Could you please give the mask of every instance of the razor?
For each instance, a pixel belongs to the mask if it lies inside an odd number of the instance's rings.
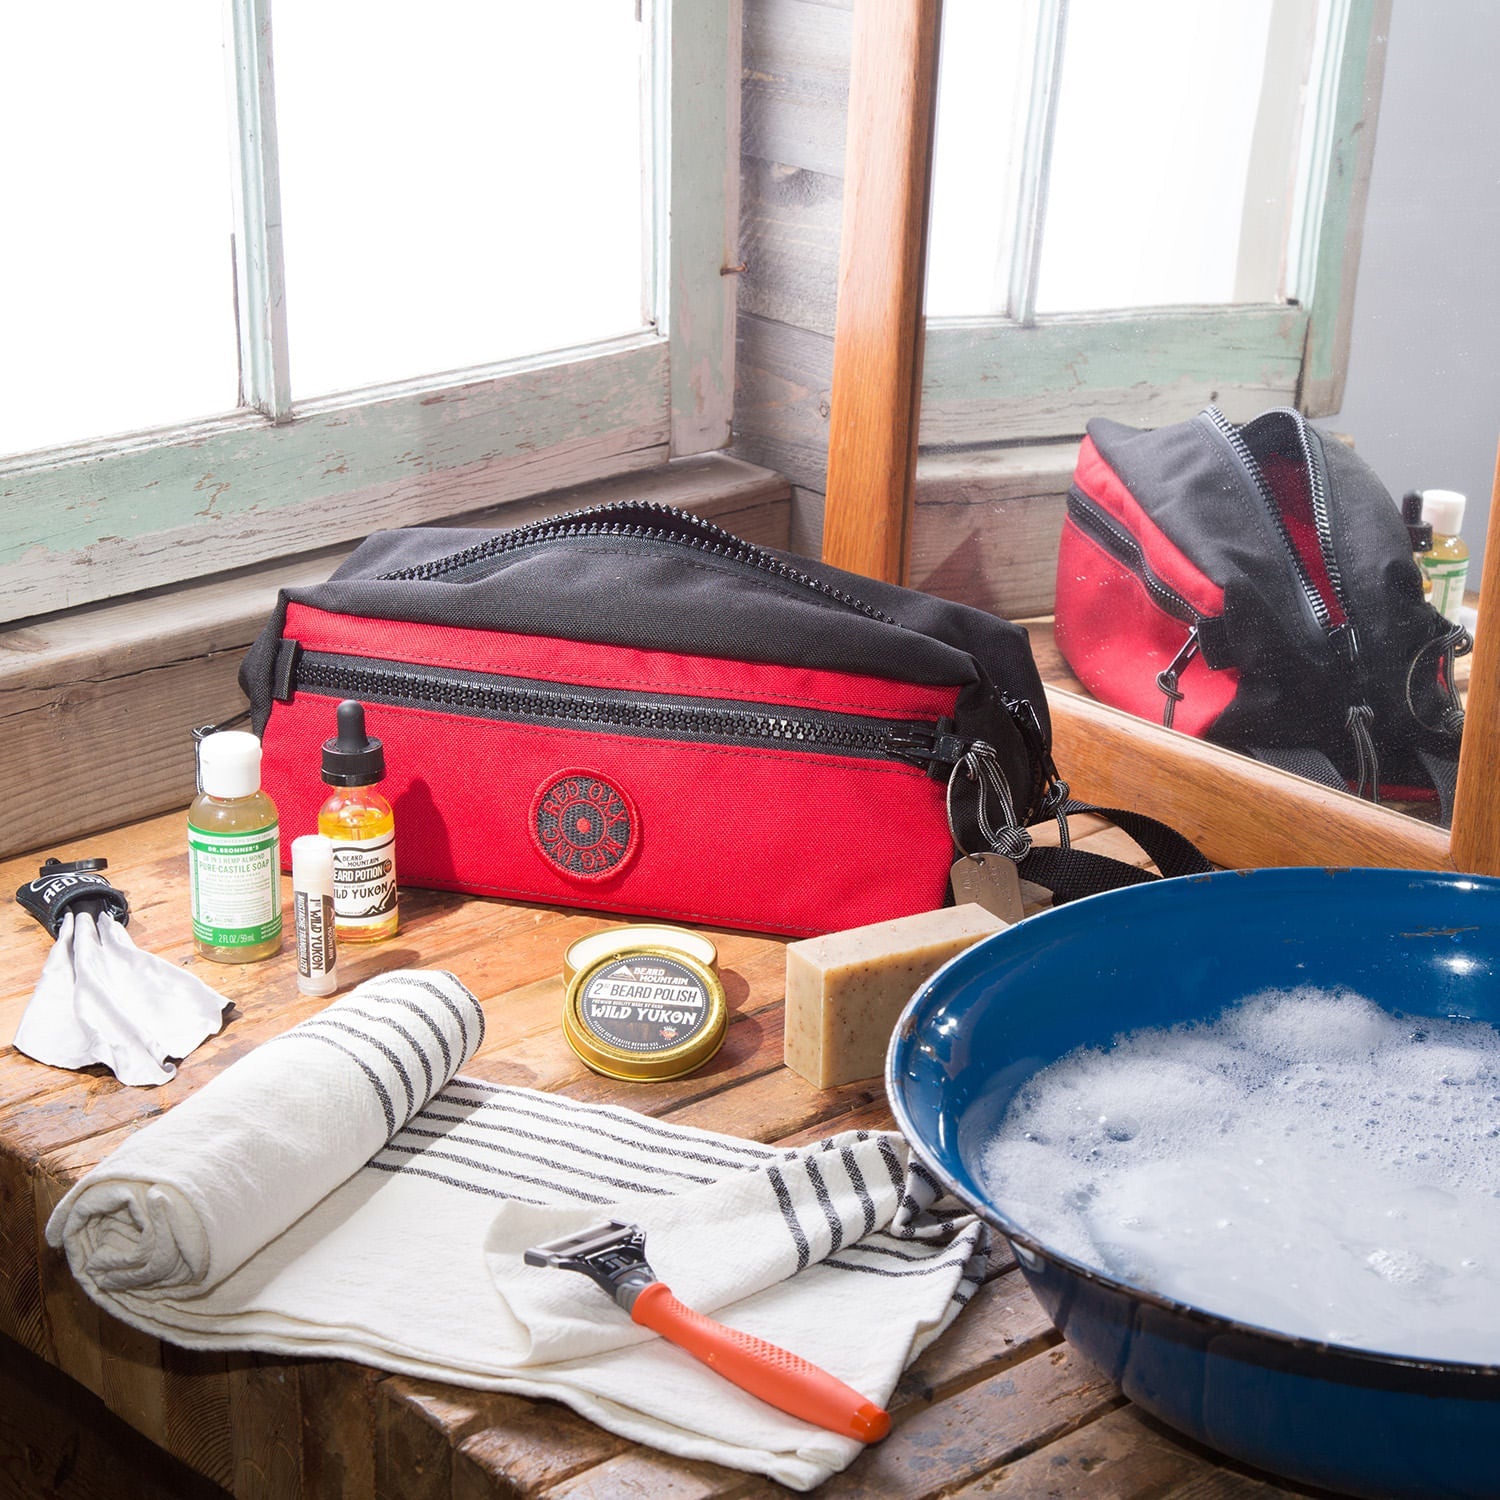
[[[657,1278],[645,1256],[645,1234],[640,1227],[611,1220],[599,1226],[525,1250],[525,1264],[580,1272],[588,1276],[640,1325],[656,1332],[752,1395],[793,1416],[865,1443],[876,1443],[888,1434],[891,1419],[884,1409],[820,1367],[776,1345],[727,1326],[686,1306]]]

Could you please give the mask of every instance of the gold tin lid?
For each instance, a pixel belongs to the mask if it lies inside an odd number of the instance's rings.
[[[703,934],[671,925],[653,923],[615,926],[589,933],[570,944],[564,955],[563,974],[565,983],[570,983],[578,971],[609,955],[650,948],[685,954],[716,972],[717,950],[712,940]]]
[[[709,1060],[721,1047],[727,1028],[727,1005],[723,985],[712,969],[687,954],[662,947],[644,946],[604,955],[576,972],[568,986],[563,1015],[563,1032],[571,1047],[593,1071],[627,1081],[664,1080],[688,1074]]]

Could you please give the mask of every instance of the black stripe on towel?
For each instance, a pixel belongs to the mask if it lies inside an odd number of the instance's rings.
[[[878,1144],[879,1152],[898,1195],[904,1195],[906,1179],[900,1162],[889,1140],[883,1138]]]
[[[527,1203],[538,1206],[546,1206],[544,1200],[523,1197],[479,1184],[422,1168],[411,1163],[393,1163],[381,1161],[377,1157],[367,1164],[370,1168],[392,1174],[419,1176],[480,1195]]]
[[[664,1125],[634,1113],[607,1106],[590,1105],[570,1100],[565,1101],[534,1091],[489,1084],[469,1078],[455,1077],[449,1082],[448,1089],[459,1086],[493,1096],[503,1095],[525,1099],[535,1104],[555,1106],[563,1118],[572,1121],[576,1115],[597,1116],[613,1121],[632,1134],[616,1137],[624,1144],[638,1144],[634,1136],[649,1135],[708,1147],[735,1155],[748,1156],[757,1161],[775,1160],[779,1156],[796,1157],[796,1152],[780,1153],[754,1144],[709,1137],[704,1133]],[[451,1097],[447,1089],[435,1100],[461,1107],[472,1106],[474,1101]],[[714,1164],[710,1158],[702,1158],[709,1164]],[[726,1161],[723,1165],[740,1165]]]
[[[452,1015],[459,1028],[463,1042],[465,1059],[471,1057],[484,1040],[486,1025],[484,1013],[476,998],[451,974],[445,975],[470,1003],[477,1019],[477,1037],[471,1044],[469,1031],[459,1007],[441,987],[429,981],[407,973],[398,973],[386,977],[384,982],[409,984],[422,989],[439,1000]]]
[[[314,1032],[328,1026],[345,1033],[363,1042],[380,1053],[397,1073],[406,1095],[407,1107],[403,1119],[409,1119],[416,1106],[415,1092],[409,1075],[404,1065],[394,1051],[381,1041],[325,1012],[303,1024],[303,1029]]]
[[[605,1184],[625,1190],[660,1196],[672,1196],[672,1189],[653,1184],[632,1181],[558,1162],[555,1157],[532,1154],[486,1140],[463,1136],[456,1132],[427,1131],[409,1125],[396,1139],[413,1136],[472,1147],[503,1157],[508,1157],[546,1167],[585,1181]],[[397,1146],[393,1140],[390,1149],[409,1150],[414,1154],[443,1154],[432,1147],[415,1146],[409,1147]],[[492,1167],[488,1170],[505,1171],[499,1167]]]
[[[520,1138],[541,1145],[552,1146],[585,1154],[590,1161],[605,1162],[631,1169],[653,1172],[653,1165],[649,1160],[631,1159],[599,1151],[588,1145],[559,1136],[550,1136],[522,1129],[505,1121],[496,1121],[479,1118],[477,1112],[468,1116],[450,1116],[429,1110],[423,1112],[408,1128],[407,1133],[439,1138],[444,1132],[417,1129],[418,1123],[440,1121],[469,1129],[490,1131]],[[654,1175],[664,1176],[699,1185],[708,1185],[720,1179],[673,1170],[655,1169]],[[472,1144],[489,1144],[482,1141],[476,1141]],[[646,1186],[642,1191],[655,1191]]]
[[[940,1199],[944,1196],[945,1190],[930,1171],[913,1155],[909,1163],[909,1169],[913,1175],[917,1177],[930,1187],[934,1195],[934,1200]]]
[[[446,1082],[455,1065],[447,1038],[427,1009],[411,1000],[397,995],[386,995],[381,997],[385,1004],[399,1006],[415,1014],[432,1032],[442,1056],[444,1082]]]
[[[373,1024],[387,1027],[398,1035],[406,1042],[421,1064],[426,1082],[426,1088],[421,1101],[424,1106],[434,1090],[434,1077],[430,1059],[425,1050],[411,1032],[393,1016],[349,1005],[342,1009],[342,1014],[357,1016]],[[403,1004],[420,1013],[419,1008],[407,1002],[391,1001],[392,1004]]]
[[[952,1257],[945,1259],[934,1258],[925,1265],[899,1270],[879,1266],[867,1265],[830,1258],[824,1260],[821,1264],[834,1269],[870,1274],[891,1278],[902,1278],[930,1275],[944,1269],[965,1265],[970,1257],[967,1250],[962,1258]]]
[[[887,1246],[870,1244],[862,1240],[848,1246],[848,1253],[858,1252],[883,1255],[909,1263],[923,1263],[942,1253],[942,1247],[938,1247],[924,1254],[915,1253]]]
[[[424,1149],[403,1147],[393,1143],[384,1148],[383,1152],[420,1158],[424,1162],[430,1159],[445,1161],[472,1168],[483,1176],[526,1183],[528,1185],[596,1204],[607,1205],[613,1200],[572,1187],[513,1171],[507,1170],[455,1153],[428,1148]],[[513,1197],[509,1192],[487,1190],[480,1183],[458,1184],[469,1187],[472,1191],[490,1196]],[[403,1171],[408,1169],[403,1166],[395,1170]],[[378,1158],[369,1164],[378,1165]],[[381,1170],[392,1170],[386,1166],[382,1166]]]
[[[797,1270],[801,1271],[809,1264],[811,1252],[808,1240],[797,1218],[791,1196],[779,1167],[771,1167],[767,1175],[796,1247],[798,1256]]]
[[[389,1094],[380,1079],[365,1061],[349,1048],[332,1038],[315,1033],[309,1029],[310,1022],[302,1025],[271,1040],[284,1041],[301,1038],[322,1043],[340,1052],[354,1062],[366,1076],[376,1093],[384,1114],[389,1135],[393,1135],[397,1128],[394,1109]]]
[[[520,1116],[576,1133],[584,1133],[635,1149],[650,1157],[671,1156],[733,1171],[750,1170],[749,1164],[642,1140],[628,1133],[612,1131],[579,1118],[573,1118],[567,1108],[559,1112],[524,1108],[516,1104],[493,1101],[495,1113],[502,1116],[498,1121],[482,1117],[491,1109],[491,1102],[476,1105],[471,1101],[456,1100],[444,1093],[433,1104],[446,1104],[471,1111],[465,1116],[448,1115],[430,1107],[425,1113],[430,1120],[457,1121],[492,1130],[508,1130],[510,1116]],[[699,1182],[718,1181],[719,1177],[698,1177],[679,1171],[680,1176]],[[571,1142],[579,1150],[591,1149],[578,1142]]]
[[[822,1176],[812,1158],[808,1157],[803,1160],[806,1172],[831,1231],[829,1254],[836,1252],[843,1243],[843,1225],[839,1215],[835,1209],[832,1200]]]
[[[863,1212],[863,1223],[862,1236],[871,1233],[875,1226],[877,1216],[874,1202],[862,1175],[852,1148],[846,1145],[841,1148],[840,1154],[851,1183],[854,1187],[859,1198]]]

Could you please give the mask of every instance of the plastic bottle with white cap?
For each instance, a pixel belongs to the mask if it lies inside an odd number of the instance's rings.
[[[191,907],[195,944],[200,955],[220,963],[248,962],[272,956],[280,950],[282,932],[278,814],[272,799],[260,789],[261,743],[255,735],[241,731],[223,731],[205,736],[198,744],[198,796],[191,805],[187,817]]]
[[[1421,556],[1420,563],[1425,579],[1431,584],[1430,603],[1444,616],[1455,623],[1460,623],[1469,565],[1469,550],[1459,533],[1463,523],[1466,500],[1465,494],[1448,490],[1428,489],[1423,491],[1422,518],[1432,526],[1432,548]]]

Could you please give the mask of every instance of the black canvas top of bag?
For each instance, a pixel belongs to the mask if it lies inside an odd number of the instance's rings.
[[[240,675],[258,731],[269,711],[274,670],[264,658],[279,646],[279,623],[289,601],[376,619],[412,621],[857,673],[916,683],[962,684],[954,732],[963,740],[982,739],[996,750],[1021,820],[1040,815],[1050,771],[1047,706],[1025,629],[979,610],[747,542],[687,512],[654,501],[597,506],[505,532],[419,526],[374,533],[324,583],[284,590],[271,624],[248,654]]]

